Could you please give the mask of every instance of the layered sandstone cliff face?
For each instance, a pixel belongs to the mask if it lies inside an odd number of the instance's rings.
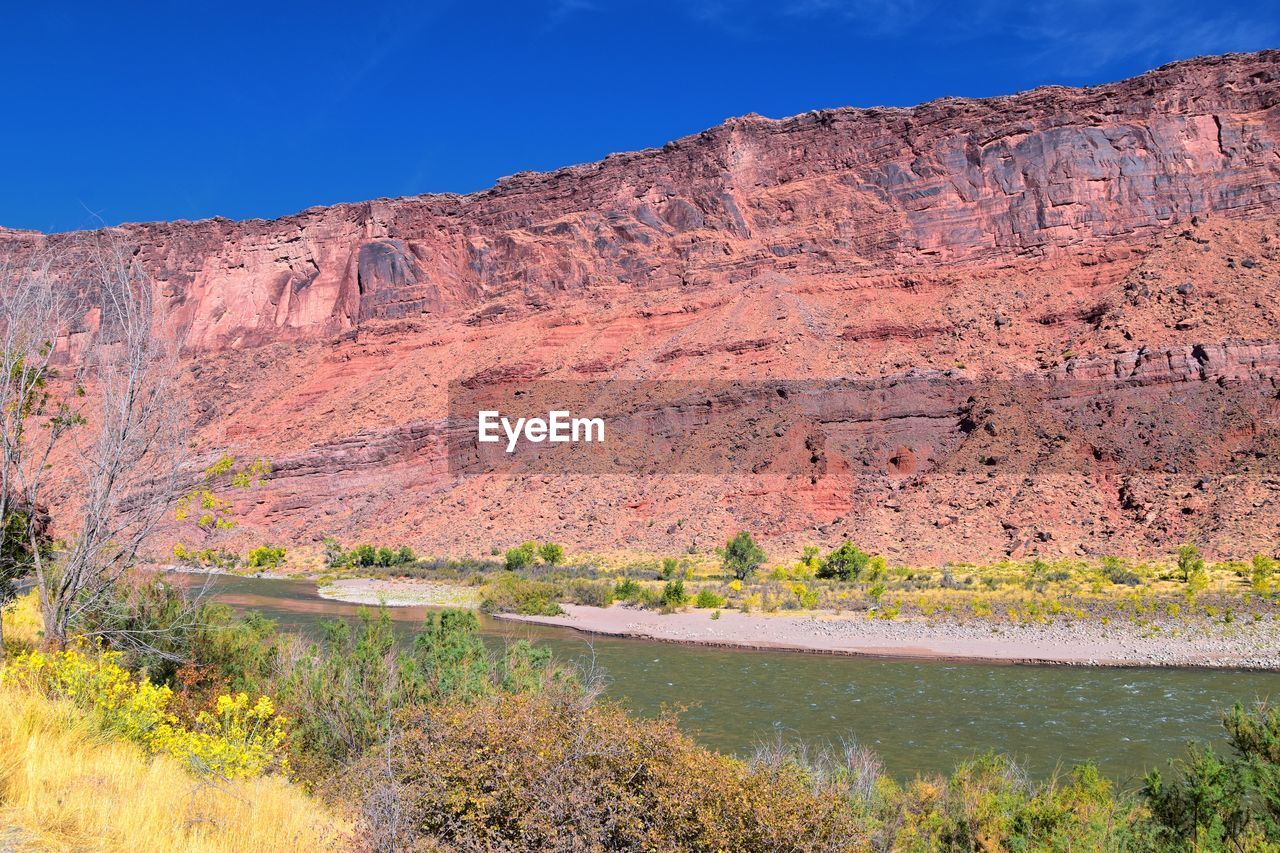
[[[457,477],[442,452],[448,382],[465,379],[471,388],[532,379],[806,380],[939,374],[972,381],[987,376],[1141,376],[1143,384],[1270,384],[1279,375],[1280,309],[1280,51],[1187,61],[1120,83],[1083,90],[1048,88],[1002,99],[937,101],[914,109],[841,109],[775,121],[747,116],[666,146],[546,174],[521,174],[473,196],[427,196],[314,209],[276,221],[145,224],[120,228],[153,278],[190,362],[203,448],[271,457],[277,472],[244,511],[241,537],[303,544],[328,536],[410,544],[427,553],[480,553],[527,538],[554,538],[575,549],[673,551],[709,547],[739,527],[759,532],[778,552],[847,537],[907,559],[988,558],[1010,553],[1146,553],[1189,538],[1226,554],[1280,545],[1280,500],[1265,470],[1268,414],[1256,409],[1210,427],[1184,464],[1143,476],[1083,440],[1080,465],[1028,470],[1026,450],[1000,450],[1008,430],[973,432],[973,411],[949,405],[912,413],[929,429],[909,430],[867,471],[849,462],[850,423],[820,417],[778,437],[780,451],[824,460],[818,471],[787,465],[704,478],[685,470],[609,479],[529,468]],[[0,252],[18,254],[69,238],[0,231]],[[937,457],[984,435],[986,443],[942,465]],[[874,423],[883,439],[898,428]]]

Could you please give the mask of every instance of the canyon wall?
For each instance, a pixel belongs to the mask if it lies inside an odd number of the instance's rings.
[[[458,478],[441,451],[451,381],[476,387],[535,379],[796,380],[908,376],[921,371],[965,377],[1107,373],[1166,353],[1165,383],[1223,382],[1222,364],[1240,381],[1270,384],[1276,376],[1280,267],[1280,51],[1184,61],[1123,82],[1083,89],[1052,87],[990,100],[944,99],[913,108],[829,109],[777,121],[749,115],[664,146],[543,174],[522,173],[472,196],[432,195],[317,208],[277,220],[152,223],[115,228],[152,278],[190,363],[202,448],[271,457],[277,473],[244,511],[243,537],[313,544],[325,535],[403,542],[432,553],[478,553],[522,539],[552,537],[580,549],[668,551],[709,547],[738,527],[752,528],[783,550],[848,536],[906,559],[983,558],[1033,550],[1058,553],[1147,552],[1193,537],[1212,549],[1271,548],[1280,540],[1270,481],[1236,456],[1264,443],[1268,423],[1257,414],[1203,440],[1217,483],[1142,483],[1104,463],[1063,473],[915,467],[905,476],[867,483],[846,468],[690,482],[678,472],[612,480],[527,470]],[[80,238],[0,230],[0,253],[17,256]],[[848,431],[830,422],[796,446],[839,460]],[[964,411],[935,412],[934,443],[967,436]],[[59,270],[68,288],[86,288],[74,267]],[[905,444],[887,450],[896,460],[922,453]]]

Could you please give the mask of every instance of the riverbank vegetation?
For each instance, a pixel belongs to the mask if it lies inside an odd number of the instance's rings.
[[[555,552],[555,560],[542,560],[533,542],[508,550],[505,560],[419,560],[375,572],[352,570],[323,578],[365,576],[432,580],[476,589],[486,611],[555,616],[564,602],[602,607],[614,604],[668,611],[688,606],[767,613],[820,612],[855,618],[937,620],[986,623],[994,627],[1086,621],[1126,625],[1146,635],[1209,626],[1225,630],[1280,616],[1280,576],[1275,558],[1261,553],[1246,561],[1207,562],[1192,545],[1184,546],[1162,560],[1127,560],[1118,557],[1008,560],[985,564],[952,562],[933,568],[897,565],[848,541],[825,553],[810,547],[797,560],[769,565],[749,534],[740,533],[714,556],[699,560],[688,556],[612,563]]]
[[[68,674],[28,653],[43,642],[23,600],[6,617],[10,650],[0,689],[8,713],[0,724],[0,831],[35,846],[83,846],[90,837],[137,849],[504,848],[508,849],[975,850],[1011,849],[1264,850],[1280,841],[1280,711],[1236,708],[1225,716],[1229,753],[1200,747],[1130,790],[1118,789],[1088,764],[1037,782],[1008,759],[992,754],[964,763],[950,775],[897,780],[883,771],[875,754],[852,744],[825,750],[768,740],[749,759],[725,756],[699,746],[680,731],[675,716],[639,720],[603,696],[592,674],[561,668],[545,652],[521,642],[490,650],[480,640],[474,615],[458,610],[434,615],[410,636],[397,635],[386,613],[365,612],[353,622],[331,622],[316,641],[280,632],[260,615],[235,618],[222,606],[202,604],[199,625],[180,630],[180,667],[123,655],[108,645],[62,653]],[[229,766],[202,759],[202,749],[169,749],[164,726],[236,740],[206,715],[243,695],[269,698],[271,723],[257,730],[273,759]],[[245,723],[261,698],[230,714]],[[155,695],[167,696],[158,718],[151,711]],[[179,594],[164,587],[153,598]]]

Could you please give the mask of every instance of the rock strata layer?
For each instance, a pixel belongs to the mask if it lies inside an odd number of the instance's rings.
[[[1187,60],[1123,82],[1084,89],[1049,87],[999,99],[942,99],[916,108],[830,109],[776,121],[749,115],[664,146],[544,174],[519,174],[473,196],[433,195],[318,208],[278,220],[148,223],[117,228],[153,279],[190,363],[203,448],[272,458],[277,472],[244,511],[240,537],[304,544],[329,536],[409,544],[434,553],[480,553],[528,538],[555,538],[573,549],[665,551],[710,547],[737,528],[752,529],[781,550],[848,537],[905,559],[990,558],[1009,553],[1148,553],[1190,538],[1224,554],[1277,545],[1280,514],[1268,461],[1270,414],[1258,408],[1206,421],[1198,446],[1181,446],[1182,462],[1142,477],[1073,435],[1089,463],[1037,469],[1009,436],[1037,434],[1034,410],[1018,409],[1025,422],[974,430],[974,405],[922,410],[866,478],[848,451],[853,422],[836,417],[782,440],[793,452],[827,461],[819,471],[753,469],[738,477],[698,479],[676,471],[613,479],[531,470],[458,477],[443,452],[449,382],[476,388],[541,379],[751,381],[909,377],[1110,379],[1132,374],[1157,387],[1271,386],[1279,373],[1280,51]],[[0,230],[0,253],[13,258],[78,238]],[[965,446],[986,436],[973,453],[940,465],[935,448]],[[85,287],[70,265],[58,272],[71,290]]]

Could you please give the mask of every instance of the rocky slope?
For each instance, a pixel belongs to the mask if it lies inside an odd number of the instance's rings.
[[[906,559],[989,558],[1011,553],[1148,553],[1190,538],[1221,554],[1276,546],[1280,508],[1267,464],[1280,324],[1275,297],[1280,267],[1280,51],[1185,61],[1120,83],[1080,90],[1053,87],[987,100],[945,99],[911,109],[839,109],[774,121],[750,115],[666,146],[545,174],[519,174],[475,196],[428,196],[319,208],[271,222],[218,220],[123,226],[160,291],[191,365],[203,448],[271,457],[277,472],[244,511],[241,539],[312,543],[327,535],[410,544],[427,553],[477,553],[535,536],[593,550],[707,548],[740,526],[764,535],[778,552],[848,536]],[[914,408],[906,419],[810,411],[778,433],[754,410],[752,427],[775,440],[766,455],[799,462],[710,473],[682,465],[603,473],[528,465],[487,472],[451,469],[446,451],[449,382],[480,389],[533,380],[685,380],[723,391],[726,380],[819,380],[939,375],[1012,398],[986,406],[1005,419],[987,430],[968,399]],[[1158,472],[1124,462],[1151,438],[1139,428],[1099,440],[1075,415],[1046,431],[1037,407],[989,377],[1127,378],[1146,388],[1246,388],[1249,403],[1177,409],[1192,427],[1164,436]],[[0,253],[16,255],[75,237],[0,231]],[[1073,464],[1044,464],[1044,448],[1065,429]],[[1173,417],[1166,406],[1141,423]]]

